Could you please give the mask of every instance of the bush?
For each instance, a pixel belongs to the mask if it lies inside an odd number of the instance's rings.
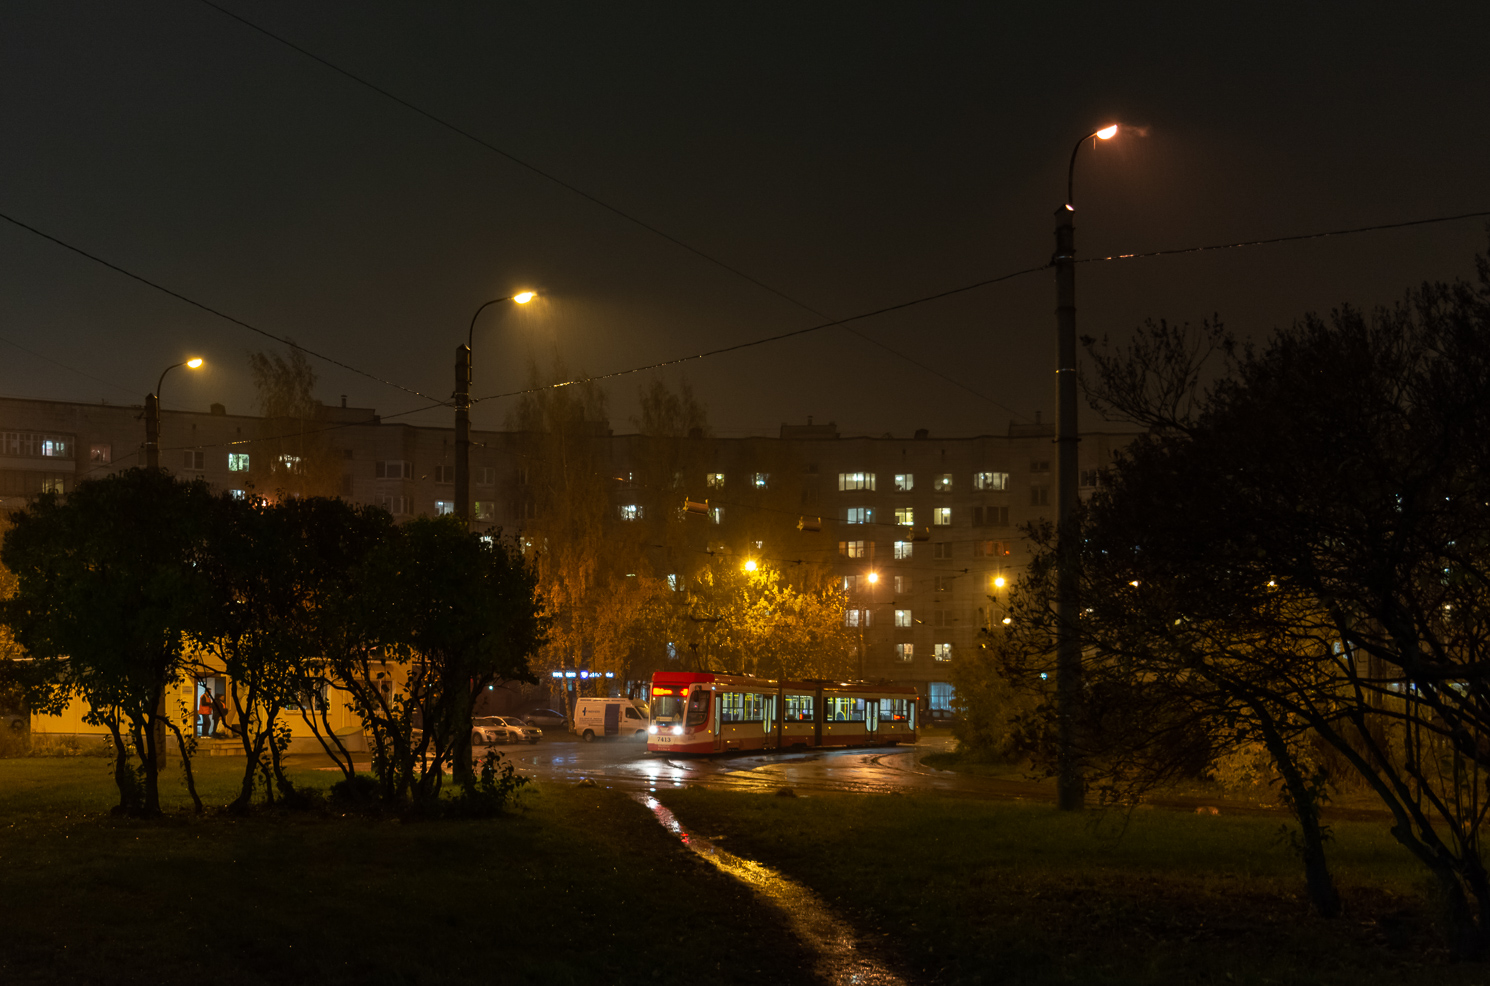
[[[485,818],[502,814],[510,804],[515,802],[522,788],[530,782],[529,778],[517,774],[511,760],[505,759],[500,752],[489,749],[482,759],[479,778],[449,802],[449,813],[460,817]]]

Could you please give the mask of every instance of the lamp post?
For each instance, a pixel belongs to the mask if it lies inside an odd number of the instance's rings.
[[[513,295],[490,300],[482,304],[473,315],[469,326],[467,343],[459,347],[456,354],[454,399],[456,415],[455,424],[456,457],[455,466],[455,513],[468,528],[471,520],[470,478],[469,473],[471,382],[471,345],[476,321],[486,308],[504,301],[526,304],[535,297],[535,292],[525,291]]]
[[[1052,262],[1056,272],[1057,300],[1057,436],[1058,454],[1057,601],[1058,615],[1056,651],[1058,732],[1057,801],[1060,810],[1080,811],[1084,806],[1085,779],[1075,752],[1075,721],[1082,697],[1081,645],[1075,628],[1080,606],[1078,576],[1079,540],[1073,525],[1078,496],[1078,455],[1077,350],[1075,326],[1074,216],[1074,168],[1078,152],[1087,140],[1112,138],[1119,131],[1116,123],[1084,136],[1073,148],[1068,169],[1068,193],[1064,205],[1056,211],[1056,249]]]
[[[146,467],[153,470],[159,468],[159,396],[165,375],[171,370],[182,365],[194,370],[200,368],[205,361],[198,357],[166,367],[161,374],[154,392],[147,394],[145,401],[146,440],[145,445]]]

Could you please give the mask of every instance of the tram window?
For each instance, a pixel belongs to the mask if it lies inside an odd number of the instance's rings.
[[[902,722],[908,721],[909,713],[909,703],[907,699],[888,699],[882,698],[879,703],[879,719],[883,722],[889,722],[893,721]]]
[[[733,693],[727,692],[720,695],[721,722],[726,723],[745,721],[745,696],[741,693]]]
[[[827,720],[833,721],[862,722],[866,720],[866,702],[863,698],[840,697],[828,697],[826,701]]]
[[[665,695],[659,694],[659,689],[654,689],[652,694],[651,711],[653,719],[675,719],[681,717],[683,710],[683,700],[681,696],[669,694]]]
[[[814,695],[786,695],[786,712],[785,719],[789,722],[811,722],[814,718]]]
[[[704,724],[707,720],[709,712],[709,700],[710,692],[703,690],[695,690],[691,696],[688,704],[687,725],[692,726],[699,726]]]
[[[745,701],[745,721],[763,721],[765,717],[764,707],[765,703],[765,696],[760,693],[746,693],[744,697]]]

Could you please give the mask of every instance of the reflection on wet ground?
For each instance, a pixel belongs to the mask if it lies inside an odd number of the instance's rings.
[[[817,957],[814,972],[822,982],[847,986],[903,986],[904,981],[860,949],[860,939],[848,924],[829,910],[824,902],[809,889],[771,868],[721,849],[705,838],[690,832],[679,823],[668,808],[651,795],[637,794],[636,798],[653,813],[659,822],[700,858],[748,886],[767,902],[785,914],[793,931]]]

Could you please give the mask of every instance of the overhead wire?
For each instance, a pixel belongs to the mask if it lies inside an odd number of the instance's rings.
[[[422,117],[640,228],[749,283],[813,315],[830,321],[803,331],[808,332],[836,326],[949,383],[1020,418],[1028,420],[1026,416],[963,382],[902,352],[887,344],[845,324],[858,318],[834,320],[827,314],[775,286],[620,207],[491,142],[469,130],[385,88],[211,0],[198,0],[204,5]]]
[[[0,218],[14,225],[136,281],[226,321],[300,351],[308,355],[398,390],[432,401],[439,400],[425,394],[301,345],[288,338],[277,335],[135,272],[55,236],[1,211]],[[448,405],[450,401],[438,401]]]

